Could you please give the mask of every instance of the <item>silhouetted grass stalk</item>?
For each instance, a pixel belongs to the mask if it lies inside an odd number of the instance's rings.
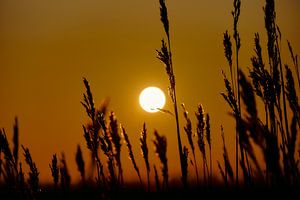
[[[53,180],[54,184],[54,188],[56,189],[58,184],[59,176],[59,169],[57,160],[57,156],[55,153],[52,158],[51,164],[49,164],[50,170],[51,168],[51,173]]]
[[[289,41],[287,41],[289,49],[293,63],[295,69],[298,82],[298,86],[300,89],[300,79],[299,75],[300,77],[299,72],[298,57],[297,53],[295,56],[293,50],[293,49]]]
[[[91,90],[88,82],[87,79],[83,78],[83,80],[86,90],[86,94],[83,94],[84,100],[80,102],[86,110],[86,112],[88,116],[91,120],[91,126],[87,127],[83,126],[84,134],[84,136],[86,140],[88,149],[91,151],[92,155],[93,161],[96,161],[97,173],[97,182],[100,187],[100,184],[102,179],[102,184],[105,185],[105,178],[103,170],[103,166],[101,162],[98,154],[99,144],[99,133],[100,127],[97,120],[96,110],[94,106],[94,102]]]
[[[123,179],[123,171],[121,161],[121,144],[122,146],[121,140],[121,136],[119,132],[119,128],[117,120],[115,115],[113,111],[111,111],[109,117],[109,131],[110,135],[109,135],[112,145],[113,143],[114,149],[114,155],[118,168],[118,182],[121,184],[123,184],[124,180]]]
[[[186,120],[186,124],[184,128],[185,131],[188,139],[188,141],[192,150],[192,151],[194,162],[196,177],[197,184],[199,184],[199,179],[197,165],[195,154],[195,149],[194,145],[193,140],[192,124],[190,118],[188,116],[188,111],[186,109],[184,104],[183,103],[181,104],[184,112],[183,113]]]
[[[211,145],[211,140],[212,142],[211,138],[210,125],[210,117],[208,113],[206,115],[206,137],[209,148],[210,162],[209,178],[209,184],[212,185],[212,160]]]
[[[229,178],[232,182],[234,179],[234,175],[229,159],[226,147],[224,134],[224,130],[222,126],[221,127],[221,134],[223,145],[223,154],[224,170],[223,169],[218,160],[218,167],[220,171],[222,177],[224,181],[226,188],[228,185],[228,175],[229,177]]]
[[[146,141],[147,137],[147,132],[146,125],[144,122],[143,127],[143,128],[141,132],[140,143],[142,154],[143,157],[145,162],[147,175],[147,186],[149,192],[150,190],[150,180],[149,175],[150,171],[150,167],[148,155],[148,151],[147,140]]]
[[[39,172],[34,161],[33,161],[30,153],[28,148],[26,148],[23,146],[22,146],[24,153],[25,160],[29,167],[30,171],[28,174],[29,174],[29,178],[28,180],[30,187],[30,188],[34,195],[38,192],[39,186]]]
[[[120,125],[122,132],[123,137],[125,141],[125,143],[128,149],[129,157],[132,162],[134,168],[137,174],[141,185],[142,185],[142,180],[140,174],[140,172],[135,160],[132,148],[132,146],[129,139],[128,135],[125,130],[125,128],[121,125]]]
[[[240,42],[240,37],[238,31],[238,23],[240,12],[241,1],[239,0],[234,0],[234,11],[232,11],[232,13],[234,21],[234,30],[233,37],[235,41],[236,63],[236,80],[235,82],[236,86],[236,90],[237,94],[233,94],[236,95],[237,103],[239,114],[236,119],[237,119],[236,124],[237,129],[236,132],[236,177],[236,184],[238,187],[238,145],[239,135],[240,119],[241,115],[240,98],[239,83],[238,79],[239,69],[239,50],[241,45]],[[240,150],[241,155],[243,155],[243,152],[241,148]]]
[[[205,139],[204,141],[205,134],[204,136],[205,123],[204,110],[201,104],[199,104],[196,112],[195,115],[197,119],[197,126],[196,131],[198,139],[198,146],[202,157],[203,167],[203,182],[205,185],[206,181],[206,171],[208,171],[206,156],[205,145]]]
[[[78,170],[80,172],[82,184],[84,184],[85,180],[85,164],[83,158],[82,152],[79,144],[77,147],[76,155],[75,158]]]
[[[165,136],[160,136],[156,130],[154,131],[155,139],[154,141],[155,151],[160,160],[162,165],[161,170],[162,168],[163,183],[162,188],[166,190],[168,189],[168,181],[169,177],[168,172],[168,163],[166,153],[167,155],[167,140]]]
[[[167,11],[167,8],[165,4],[165,0],[159,0],[160,5],[160,9],[161,21],[163,24],[166,35],[167,35],[168,47],[167,47],[165,42],[162,39],[162,44],[161,51],[157,51],[158,55],[158,59],[160,59],[165,65],[167,74],[169,77],[170,85],[168,89],[169,89],[169,94],[172,100],[175,114],[176,125],[177,135],[178,148],[180,160],[181,172],[183,178],[184,176],[184,165],[182,145],[180,135],[179,118],[178,114],[177,101],[175,85],[175,76],[174,76],[172,60],[171,45],[169,30],[169,23]]]

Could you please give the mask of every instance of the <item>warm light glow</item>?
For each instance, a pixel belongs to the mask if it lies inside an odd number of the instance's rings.
[[[156,87],[146,87],[141,93],[139,97],[139,101],[142,108],[146,111],[152,113],[157,112],[164,107],[166,99],[165,100],[165,96],[162,90]]]

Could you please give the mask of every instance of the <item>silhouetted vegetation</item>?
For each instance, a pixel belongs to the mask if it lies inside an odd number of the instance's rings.
[[[170,29],[167,8],[164,0],[159,0],[161,19],[167,39],[167,43],[163,38],[161,49],[157,51],[157,58],[164,64],[169,81],[169,95],[172,102],[175,121],[181,171],[181,184],[176,184],[169,181],[168,161],[167,156],[167,138],[155,130],[154,150],[160,161],[159,169],[154,163],[150,163],[148,155],[149,151],[147,137],[148,133],[145,122],[141,130],[141,135],[139,139],[141,154],[145,163],[145,172],[139,170],[129,137],[124,127],[120,125],[114,112],[108,110],[108,103],[105,102],[99,106],[95,106],[91,87],[87,79],[83,77],[83,82],[86,90],[81,103],[87,114],[89,121],[83,125],[83,138],[91,156],[91,162],[95,171],[91,180],[86,174],[85,160],[80,145],[77,146],[75,159],[81,179],[73,188],[71,184],[71,177],[69,173],[64,153],[59,158],[55,153],[49,160],[49,168],[51,172],[53,183],[46,186],[42,185],[39,180],[39,170],[27,147],[22,146],[23,153],[29,172],[24,172],[22,163],[19,157],[19,131],[17,117],[13,126],[12,149],[4,129],[0,129],[0,198],[19,199],[46,199],[83,198],[102,199],[129,198],[164,199],[168,197],[184,198],[190,194],[213,195],[232,193],[237,194],[246,191],[275,191],[279,188],[297,192],[300,188],[300,149],[297,143],[300,125],[300,107],[298,99],[300,87],[298,57],[293,50],[291,44],[287,42],[291,57],[293,68],[283,60],[281,52],[282,35],[276,21],[275,0],[267,0],[264,9],[264,16],[267,39],[266,49],[262,48],[259,33],[254,34],[254,49],[248,73],[243,72],[239,59],[239,51],[243,47],[238,27],[241,10],[241,0],[233,0],[233,32],[226,30],[223,35],[224,54],[228,64],[230,74],[228,79],[224,69],[223,73],[225,89],[221,94],[231,110],[230,114],[235,121],[235,166],[230,162],[224,135],[225,131],[221,124],[220,136],[224,144],[221,153],[224,160],[214,162],[212,158],[212,150],[214,146],[214,140],[211,136],[210,123],[214,121],[210,114],[204,112],[204,106],[199,103],[195,115],[197,123],[193,126],[185,105],[181,103],[185,122],[184,130],[186,134],[190,148],[182,144],[175,86],[175,77],[172,59]],[[125,142],[130,160],[139,180],[136,184],[128,185],[124,183],[123,171],[121,159],[121,152],[123,141]],[[188,162],[192,160],[197,182],[189,183]],[[197,142],[201,158],[196,158],[194,142]],[[214,174],[212,169],[215,163],[218,167],[220,174]],[[264,111],[259,114],[258,101],[263,104]],[[262,154],[263,162],[259,161],[257,152]],[[146,173],[147,180],[142,179],[142,173]],[[198,171],[201,162],[203,172]],[[151,179],[156,185],[151,186]]]

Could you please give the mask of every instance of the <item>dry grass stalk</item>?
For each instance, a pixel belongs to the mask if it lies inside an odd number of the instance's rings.
[[[117,180],[115,172],[115,164],[114,160],[115,160],[111,139],[110,141],[109,133],[104,119],[104,114],[102,113],[99,117],[100,123],[103,130],[103,134],[102,138],[101,136],[99,137],[101,149],[106,156],[107,158],[107,162],[108,170],[110,177],[109,176],[110,185],[113,189],[114,188],[117,186]]]
[[[209,147],[210,163],[209,178],[210,186],[212,183],[212,175],[213,177],[212,170],[213,166],[212,165],[212,160],[211,145],[211,138],[210,123],[210,117],[208,113],[206,115],[206,139]]]
[[[53,180],[54,184],[54,186],[56,189],[58,184],[59,178],[59,168],[57,160],[57,156],[55,153],[52,158],[51,164],[49,164],[49,168],[50,167]]]
[[[30,188],[33,193],[37,193],[39,188],[39,172],[34,161],[33,161],[30,153],[28,148],[26,148],[23,146],[22,146],[24,153],[25,160],[28,165],[30,169],[28,182],[30,186]]]
[[[1,164],[0,173],[3,178],[4,179],[7,186],[12,188],[13,187],[16,185],[16,177],[18,173],[16,166],[17,166],[14,159],[13,155],[9,146],[9,143],[7,139],[6,134],[4,129],[0,130],[0,153],[4,152],[3,153],[4,155],[4,159],[3,161],[1,157]]]
[[[288,154],[290,170],[290,176],[291,176],[290,180],[294,183],[296,182],[295,178],[299,175],[297,171],[297,163],[295,160],[295,150],[297,138],[297,123],[299,128],[300,126],[300,106],[298,100],[297,94],[295,88],[294,79],[290,68],[287,65],[285,66],[286,70],[286,84],[285,89],[286,87],[286,93],[290,108],[293,112],[293,116],[291,124],[291,135],[288,141],[287,140],[288,146]]]
[[[167,45],[163,39],[162,42],[162,46],[160,51],[157,51],[158,55],[157,58],[163,62],[164,63],[167,75],[168,75],[170,84],[168,88],[169,92],[169,96],[170,96],[173,103],[176,124],[177,136],[178,147],[180,162],[182,178],[183,178],[184,174],[184,162],[182,144],[180,136],[179,118],[178,114],[177,101],[175,83],[175,78],[173,68],[172,59],[171,44],[169,30],[169,22],[168,17],[167,8],[165,4],[165,0],[159,0],[160,6],[160,11],[161,21],[164,27],[165,32],[167,36],[168,43]]]
[[[15,122],[13,126],[13,142],[14,146],[13,147],[13,154],[16,166],[17,164],[18,166],[18,161],[19,145],[19,132],[18,123],[18,119],[19,118],[15,117]]]
[[[298,86],[300,89],[300,80],[299,69],[298,61],[298,57],[297,53],[296,55],[294,54],[292,46],[289,41],[287,41],[289,49],[293,63],[294,66],[296,71],[296,74],[298,82]]]
[[[199,184],[199,179],[197,165],[195,154],[195,149],[193,141],[193,137],[192,124],[190,118],[188,116],[188,111],[186,109],[184,104],[183,103],[181,104],[184,111],[183,113],[186,120],[186,126],[185,124],[184,129],[188,138],[188,141],[192,150],[192,151],[194,162],[196,176],[197,184]]]
[[[137,174],[140,182],[142,185],[142,180],[140,174],[139,169],[136,163],[133,152],[131,143],[130,142],[128,135],[125,130],[125,128],[121,125],[120,125],[122,132],[123,137],[125,141],[126,145],[128,149],[129,157],[132,162],[132,163]]]
[[[66,154],[62,153],[61,163],[60,167],[61,187],[63,190],[68,190],[70,189],[71,177],[68,170],[66,161],[65,156],[65,155]]]
[[[291,69],[290,69],[287,64],[285,67],[286,69],[286,86],[285,86],[287,98],[289,103],[290,108],[292,111],[300,127],[300,106],[299,104],[294,82],[294,80]]]
[[[159,158],[161,162],[162,166],[163,185],[163,189],[168,189],[168,177],[169,179],[168,172],[168,163],[166,155],[167,147],[167,141],[165,136],[160,136],[156,130],[154,131],[155,139],[157,139],[153,141],[155,146],[155,151]]]
[[[109,116],[109,125],[110,123],[109,130],[109,136],[111,141],[114,146],[114,154],[115,158],[118,168],[119,171],[118,176],[118,183],[119,181],[122,185],[123,183],[123,172],[121,162],[121,137],[118,130],[118,123],[116,118],[114,112],[111,112]]]
[[[236,111],[233,112],[236,114],[236,139],[235,137],[236,143],[236,149],[235,147],[236,153],[236,184],[238,187],[238,163],[239,158],[238,154],[239,154],[238,142],[240,122],[238,113],[240,113],[240,98],[239,83],[238,79],[239,65],[239,50],[241,46],[240,38],[238,30],[238,23],[240,14],[241,2],[240,0],[234,0],[233,5],[234,9],[231,13],[233,17],[233,36],[235,43],[236,70],[233,70],[232,61],[232,45],[230,40],[230,36],[227,30],[224,34],[224,38],[223,42],[225,51],[225,57],[226,57],[229,64],[231,80],[231,84],[229,84],[229,82],[226,77],[226,79],[228,82],[227,84],[225,80],[225,84],[228,91],[228,85],[231,85],[230,89],[232,93],[229,97],[232,95],[233,98],[236,99]],[[228,102],[230,102],[229,101],[225,99]],[[225,98],[224,95],[222,96]],[[241,154],[243,154],[242,151]]]
[[[206,181],[206,169],[208,168],[207,165],[206,155],[205,146],[204,134],[205,122],[204,112],[203,108],[201,104],[200,105],[199,103],[197,112],[195,113],[197,120],[197,126],[196,131],[198,139],[198,145],[200,152],[202,156],[203,166],[203,178],[204,184]]]
[[[81,101],[81,103],[85,109],[87,114],[91,121],[87,126],[83,126],[84,136],[87,143],[87,148],[91,151],[92,157],[92,163],[96,162],[97,172],[97,179],[96,179],[99,186],[100,186],[101,182],[104,186],[105,185],[106,179],[103,170],[103,166],[100,160],[98,153],[99,145],[100,147],[99,140],[99,132],[101,127],[101,123],[100,125],[98,120],[99,114],[95,109],[93,97],[89,83],[86,78],[82,78],[86,89],[86,93],[84,94],[83,95],[83,101]]]
[[[141,152],[145,162],[147,174],[147,186],[149,192],[150,190],[150,180],[149,175],[150,171],[150,167],[148,155],[147,137],[147,132],[146,125],[144,122],[143,127],[143,128],[141,132],[140,143],[141,148]]]
[[[224,39],[223,38],[224,52],[225,56],[229,65],[231,81],[231,85],[233,86],[233,92],[235,95],[235,87],[236,77],[234,76],[235,72],[233,71],[232,56],[232,45],[230,35],[227,30],[226,31],[223,35]]]
[[[85,181],[85,164],[83,158],[82,152],[79,144],[77,147],[76,155],[75,158],[78,170],[80,172],[82,183],[86,182]]]

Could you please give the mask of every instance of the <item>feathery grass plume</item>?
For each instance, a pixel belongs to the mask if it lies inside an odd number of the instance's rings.
[[[268,39],[268,43],[267,43],[269,59],[273,59],[274,57],[276,46],[275,47],[276,35],[276,25],[275,21],[276,15],[275,8],[275,4],[274,0],[266,0],[266,4],[264,8],[265,16],[265,26],[267,33]],[[274,60],[269,60],[269,62],[273,61]],[[270,65],[272,65],[271,63]]]
[[[232,87],[224,72],[223,70],[222,73],[224,78],[224,82],[226,90],[226,94],[224,93],[220,93],[231,108],[236,121],[236,135],[235,142],[236,160],[236,185],[237,187],[239,183],[238,174],[238,166],[239,166],[238,162],[239,158],[238,154],[239,150],[239,132],[238,132],[240,113],[236,98],[234,93],[233,92]],[[239,89],[237,86],[237,90],[239,91]]]
[[[15,117],[15,122],[13,126],[13,145],[14,143],[13,150],[13,154],[16,166],[18,164],[18,160],[19,144],[19,132],[18,123],[18,119],[19,118]]]
[[[16,183],[17,168],[16,167],[15,161],[13,155],[9,146],[9,143],[7,139],[6,134],[4,129],[0,130],[0,152],[3,152],[4,156],[4,162],[0,165],[2,165],[3,165],[3,170],[1,166],[1,175],[2,175],[6,185],[10,188],[11,188],[15,187]]]
[[[99,138],[101,150],[103,151],[104,155],[106,155],[107,159],[107,163],[109,175],[110,175],[109,179],[111,188],[115,188],[117,185],[117,180],[116,176],[115,171],[114,154],[111,140],[110,139],[108,131],[104,117],[104,113],[101,113],[98,117],[99,123],[100,123],[103,130],[103,136],[100,136]]]
[[[160,190],[160,183],[158,173],[155,165],[153,166],[154,168],[155,181],[156,185],[156,192],[159,192]]]
[[[236,74],[235,85],[233,85],[233,89],[235,87],[237,91],[237,94],[234,93],[234,95],[238,95],[236,96],[238,103],[238,107],[240,111],[240,100],[239,83],[238,79],[239,63],[239,50],[241,46],[240,38],[238,30],[238,24],[240,13],[241,1],[239,0],[234,0],[234,10],[230,13],[232,14],[234,23],[233,28],[233,37],[235,41],[236,65]]]
[[[61,161],[60,171],[61,183],[61,188],[64,190],[68,190],[70,189],[71,177],[68,170],[66,161],[65,156],[64,152],[63,154],[62,152],[62,157],[60,161]]]
[[[160,10],[161,20],[164,26],[165,31],[168,38],[169,38],[169,25],[168,16],[167,9],[165,4],[165,0],[159,0],[160,4]]]
[[[210,118],[208,113],[206,113],[206,123],[205,121],[206,125],[206,136],[207,142],[209,146],[209,149],[211,149],[211,139],[210,124]]]
[[[252,83],[254,87],[254,90],[257,96],[260,97],[264,104],[265,110],[265,121],[266,127],[274,131],[275,118],[274,111],[274,106],[276,97],[275,96],[276,92],[274,91],[273,82],[272,78],[270,74],[265,68],[263,61],[259,35],[257,32],[254,39],[255,43],[255,48],[254,50],[256,55],[251,58],[252,64],[253,69],[250,69],[250,76],[252,80]],[[259,134],[256,134],[260,131],[251,131],[252,136],[255,142],[257,142],[262,148],[265,153],[265,148],[264,141],[266,141],[264,128],[259,124],[257,124],[261,130],[261,138]],[[266,163],[266,177],[268,177],[268,163]],[[282,140],[285,141],[285,139]]]
[[[157,52],[157,57],[163,64],[164,62],[166,72],[169,78],[170,85],[168,89],[169,89],[169,94],[173,102],[175,101],[174,92],[173,92],[175,85],[175,79],[171,63],[171,52],[169,52],[169,50],[165,41],[162,38],[162,46],[160,51],[156,50]]]
[[[245,125],[247,130],[248,127],[250,134],[250,136],[252,136],[254,140],[257,140],[259,136],[257,135],[259,134],[258,127],[257,128],[259,121],[257,114],[256,102],[254,92],[254,90],[250,82],[248,82],[243,72],[239,70],[239,80],[241,88],[241,96],[245,106],[246,106],[246,109],[248,116],[246,116],[246,121],[242,119],[242,123],[247,125]],[[251,144],[248,136],[246,135],[242,135],[239,137],[243,138],[243,144],[244,148],[246,151],[246,157],[248,154],[254,163],[258,172],[261,172],[260,167]],[[250,167],[249,165],[248,170],[250,173]]]
[[[289,104],[290,107],[293,112],[293,113],[296,118],[297,122],[300,128],[300,106],[299,104],[297,95],[295,87],[294,80],[291,70],[288,66],[289,65],[285,65],[286,71],[286,84],[285,89],[286,87],[286,93]]]
[[[224,72],[222,70],[223,78],[224,78],[224,82],[226,89],[226,94],[222,92],[221,94],[225,100],[231,108],[233,112],[233,115],[236,117],[238,117],[239,113],[239,109],[237,103],[237,101],[233,93],[232,87]]]
[[[141,152],[145,162],[147,174],[148,191],[150,191],[150,180],[149,175],[150,171],[150,167],[148,155],[147,137],[147,132],[146,125],[144,122],[143,127],[143,128],[141,132],[140,143],[141,148]]]
[[[263,90],[265,91],[267,87],[267,82],[269,74],[267,70],[265,70],[265,66],[263,62],[261,45],[260,44],[260,40],[259,33],[255,33],[254,41],[255,43],[255,47],[254,51],[256,55],[251,58],[251,60],[253,68],[252,71],[250,68],[250,76],[252,80],[252,83],[254,87],[256,95],[260,97],[264,102],[265,104],[267,103],[265,100],[265,92],[263,92]],[[267,116],[266,117],[266,123],[268,123]],[[267,109],[266,111],[266,116],[267,114]]]
[[[300,126],[300,106],[298,102],[298,97],[296,93],[295,87],[294,80],[291,70],[288,66],[289,65],[285,65],[286,71],[286,84],[285,89],[286,87],[286,93],[289,104],[290,107],[293,113],[293,116],[291,124],[291,136],[292,137],[288,138],[287,144],[288,142],[288,152],[289,164],[291,168],[292,178],[296,179],[297,171],[297,165],[296,163],[294,153],[295,155],[295,147],[297,139],[297,123],[299,128]]]
[[[235,95],[235,87],[234,89],[235,84],[234,84],[236,81],[235,76],[235,72],[233,71],[232,58],[232,45],[230,35],[227,30],[226,31],[223,35],[223,41],[224,49],[224,53],[228,63],[230,71],[231,80],[231,84],[233,87],[233,92]]]
[[[267,0],[264,8],[265,18],[265,26],[268,38],[268,44],[267,42],[270,71],[275,89],[275,107],[277,110],[279,116],[279,120],[275,119],[271,119],[271,134],[275,134],[275,137],[278,137],[278,133],[280,131],[281,136],[282,140],[282,145],[281,150],[283,155],[285,155],[288,148],[286,141],[289,140],[290,136],[288,124],[289,124],[287,116],[286,101],[286,92],[284,86],[285,85],[284,80],[279,42],[281,42],[281,34],[279,29],[276,24],[276,20],[275,1],[273,0]],[[281,175],[276,166],[276,174],[272,173],[272,176],[275,177],[274,181],[280,184],[281,180]],[[270,108],[271,110],[270,114],[275,115],[272,109],[273,106],[272,103]],[[284,168],[288,168],[290,166],[286,166],[287,162],[284,162]],[[277,129],[277,122],[279,126],[279,131]],[[274,118],[277,116],[270,116],[270,118]],[[274,142],[278,143],[278,139]]]
[[[159,158],[161,162],[162,166],[163,186],[163,189],[168,189],[168,163],[166,155],[167,153],[167,140],[165,136],[160,136],[156,130],[155,129],[154,133],[156,140],[153,141],[155,146],[155,151]]]
[[[54,186],[56,189],[58,184],[59,178],[59,168],[57,159],[57,155],[55,153],[52,158],[51,164],[49,164],[49,166],[51,170],[51,174],[53,179],[54,185]]]
[[[195,149],[194,145],[193,140],[192,124],[190,118],[188,116],[188,111],[187,111],[185,106],[183,103],[181,104],[184,112],[183,113],[186,120],[186,126],[185,124],[184,129],[186,133],[188,140],[189,143],[192,150],[193,157],[195,165],[193,166],[195,166],[195,170],[197,182],[197,184],[199,184],[199,180],[198,173],[197,164],[195,154]]]
[[[83,94],[84,100],[84,101],[80,103],[85,107],[86,111],[86,112],[91,119],[94,120],[95,118],[95,109],[93,97],[90,87],[89,83],[86,78],[83,78],[83,80],[86,90],[86,94]]]
[[[267,31],[268,39],[268,50],[271,70],[271,74],[273,71],[273,77],[276,93],[277,94],[276,99],[277,101],[275,105],[279,114],[280,133],[283,139],[286,137],[289,141],[290,136],[288,124],[289,124],[287,116],[286,101],[286,95],[283,71],[279,42],[281,42],[281,34],[276,22],[275,0],[266,0],[266,4],[264,9],[265,15],[265,27]],[[289,148],[286,145],[284,139],[283,141],[283,145],[282,152]],[[282,89],[282,106],[281,103],[281,97],[280,92]],[[283,124],[285,124],[285,129],[284,131]],[[287,152],[283,152],[284,155]],[[283,111],[281,110],[283,106]]]
[[[118,180],[122,185],[123,183],[123,172],[121,162],[121,157],[120,159],[121,153],[121,137],[118,130],[118,124],[117,120],[113,111],[112,110],[109,116],[109,122],[110,126],[109,127],[110,139],[112,143],[114,146],[114,154],[115,158],[118,168],[119,171],[118,176]]]
[[[105,132],[104,137],[99,137],[101,150],[102,150],[105,155],[106,155],[107,159],[107,163],[109,175],[110,175],[109,180],[111,188],[115,188],[117,181],[115,173],[114,156],[114,155],[111,142],[109,138],[107,132],[106,134]]]
[[[100,159],[98,154],[99,144],[99,133],[101,126],[98,121],[97,118],[98,114],[95,109],[93,97],[89,83],[86,78],[82,78],[86,89],[86,95],[84,92],[83,97],[83,101],[81,101],[81,103],[85,109],[87,114],[91,121],[89,125],[85,126],[83,126],[84,136],[87,143],[87,148],[91,151],[92,159],[92,164],[94,164],[96,160],[97,174],[97,181],[98,185],[100,185],[102,180],[102,184],[105,185],[106,179],[105,181],[105,176],[103,170],[103,166]]]
[[[240,164],[242,168],[244,177],[244,181],[247,185],[250,181],[249,171],[247,170],[245,162],[245,157],[246,155],[246,162],[247,160],[247,154],[245,155],[244,148],[246,143],[246,146],[249,146],[249,139],[246,133],[246,131],[243,123],[242,122],[241,115],[238,103],[233,93],[232,88],[224,72],[222,71],[224,77],[224,81],[226,89],[227,94],[223,93],[221,93],[221,94],[227,103],[228,103],[232,110],[232,113],[236,121],[236,185],[238,186],[239,182],[238,177],[238,173],[239,159],[238,152],[240,148],[240,153],[241,157]],[[240,80],[238,80],[239,84],[237,85],[240,85]]]
[[[232,86],[234,90],[235,87],[236,89],[236,94],[233,89],[233,95],[235,96],[235,97],[237,101],[237,106],[239,113],[241,112],[240,101],[240,96],[238,76],[239,68],[240,68],[239,63],[239,50],[241,46],[240,38],[238,30],[238,24],[240,13],[241,1],[239,0],[234,0],[234,9],[231,13],[233,17],[233,23],[234,21],[233,28],[233,36],[235,43],[236,71],[235,85],[234,83]],[[236,118],[236,185],[238,185],[238,139],[239,135],[238,131],[239,123],[239,118]]]
[[[266,163],[266,181],[269,182],[269,175],[273,176],[274,174],[278,173],[278,161],[279,157],[277,143],[276,123],[275,114],[276,93],[273,79],[271,75],[265,68],[262,60],[262,56],[260,43],[258,34],[255,34],[255,50],[256,56],[251,58],[253,68],[250,72],[250,76],[252,79],[253,87],[254,85],[256,95],[260,97],[265,105],[266,123],[266,127],[257,124],[261,131],[251,132],[254,141],[258,143],[263,150]],[[263,137],[260,137],[259,132],[261,132]],[[282,142],[287,140],[283,137]],[[270,128],[270,131],[267,129]],[[272,150],[274,153],[272,154]]]
[[[128,135],[125,130],[125,128],[121,125],[120,125],[122,132],[123,137],[125,141],[126,145],[127,146],[130,160],[131,160],[135,170],[139,178],[140,184],[142,184],[142,180],[140,174],[139,169],[136,163],[133,152],[131,143],[130,142]]]
[[[202,156],[203,166],[203,172],[204,182],[206,182],[206,174],[207,164],[206,157],[205,144],[204,135],[205,121],[204,112],[203,108],[201,104],[200,105],[199,103],[197,112],[195,113],[197,120],[197,126],[196,130],[198,138],[198,146]]]
[[[163,23],[166,35],[167,35],[168,43],[168,48],[166,43],[162,39],[162,46],[160,51],[157,50],[157,54],[158,54],[157,58],[163,62],[165,66],[167,75],[168,75],[169,79],[170,85],[168,88],[169,92],[169,96],[170,96],[173,103],[176,124],[177,136],[178,148],[180,161],[181,171],[182,176],[184,175],[184,171],[183,166],[184,168],[183,153],[182,144],[180,136],[179,118],[178,114],[177,101],[175,85],[175,78],[173,70],[172,57],[171,47],[171,43],[169,31],[169,23],[167,11],[167,8],[165,4],[165,0],[159,0],[160,5],[160,9],[161,21]]]
[[[258,119],[258,114],[255,97],[254,90],[252,86],[246,79],[245,75],[241,70],[239,73],[239,79],[241,86],[241,96],[244,103],[246,107],[246,114],[247,112],[248,116],[246,116],[248,120],[252,120],[253,121]]]
[[[300,77],[299,72],[298,57],[298,55],[294,55],[294,53],[291,45],[289,41],[287,41],[289,49],[292,59],[296,72],[296,74],[298,82],[298,86],[300,89],[300,79],[299,75]]]
[[[223,37],[224,53],[230,67],[230,71],[232,75],[232,45],[230,35],[227,30],[225,31],[227,32],[223,33]]]
[[[208,113],[206,115],[206,123],[205,121],[206,127],[206,138],[209,148],[210,160],[209,181],[211,185],[212,183],[212,160],[211,145],[211,138],[210,123],[210,117]]]
[[[85,180],[85,164],[83,158],[82,152],[80,146],[81,145],[77,145],[76,157],[75,158],[78,170],[80,173],[83,184]]]
[[[25,160],[28,165],[30,169],[29,176],[29,180],[28,180],[30,187],[31,191],[34,193],[38,192],[39,186],[39,172],[36,166],[35,162],[33,162],[31,155],[28,148],[25,148],[22,144],[22,146],[24,153]]]
[[[236,44],[237,51],[237,53],[240,48],[241,44],[240,43],[240,39],[238,29],[238,22],[240,13],[241,1],[239,0],[234,0],[234,11],[233,9],[232,14],[234,21],[234,32],[233,36]]]

